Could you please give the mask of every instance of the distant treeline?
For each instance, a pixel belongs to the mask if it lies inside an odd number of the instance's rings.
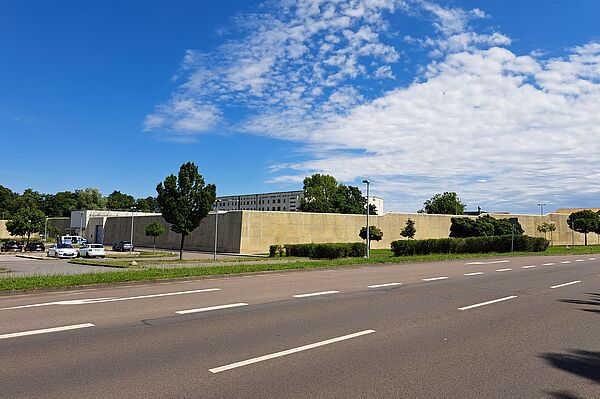
[[[78,189],[74,191],[63,191],[52,194],[40,193],[31,189],[27,189],[21,194],[17,193],[6,187],[0,185],[0,219],[10,219],[20,210],[24,208],[34,208],[41,211],[48,217],[68,217],[73,210],[87,209],[108,210],[129,210],[134,207],[137,211],[148,212],[156,212],[160,211],[156,198],[151,196],[137,199],[130,195],[115,190],[109,196],[105,196],[96,188]]]

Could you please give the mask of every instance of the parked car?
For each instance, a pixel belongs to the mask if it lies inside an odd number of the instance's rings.
[[[20,242],[13,240],[9,240],[3,244],[0,250],[2,252],[21,252],[22,250],[22,245]]]
[[[92,257],[99,257],[104,258],[105,256],[105,250],[103,245],[101,244],[84,244],[84,245],[80,247],[78,251],[80,257],[85,257],[89,258]]]
[[[60,243],[67,244],[73,244],[71,245],[78,244],[82,245],[88,243],[87,239],[81,236],[70,235],[60,236]]]
[[[41,242],[31,242],[27,244],[25,248],[25,251],[36,252],[41,252],[45,251],[45,247],[43,243]]]
[[[48,257],[65,258],[76,258],[78,255],[78,251],[70,244],[57,244],[51,246],[48,251]]]
[[[127,241],[119,241],[112,246],[113,251],[123,251],[121,252],[129,251],[133,251],[134,247],[132,246],[131,242]]]

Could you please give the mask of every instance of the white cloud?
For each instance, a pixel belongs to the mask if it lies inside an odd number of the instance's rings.
[[[300,182],[305,175],[316,172],[332,174],[344,182],[355,182],[369,176],[375,193],[386,198],[386,209],[414,211],[435,192],[456,191],[473,208],[479,205],[486,210],[526,209],[542,199],[548,203],[568,205],[574,196],[585,202],[598,195],[600,186],[596,178],[600,171],[594,156],[600,149],[600,63],[600,43],[594,42],[572,48],[565,57],[546,59],[540,50],[521,55],[510,50],[511,38],[499,32],[477,32],[469,25],[472,19],[491,18],[484,11],[444,7],[430,0],[290,0],[268,4],[273,13],[248,15],[238,21],[244,28],[242,39],[231,40],[213,54],[188,51],[177,76],[184,81],[169,100],[146,118],[145,130],[166,132],[165,136],[184,142],[225,122],[226,108],[232,105],[247,110],[247,117],[232,122],[238,131],[299,142],[305,150],[301,161],[273,169],[272,183]],[[377,93],[369,79],[394,78],[402,51],[394,46],[401,44],[428,47],[433,58],[424,64],[412,84]],[[397,11],[419,18],[430,16],[437,36],[418,38],[392,29],[388,15]],[[390,42],[394,34],[399,40]]]

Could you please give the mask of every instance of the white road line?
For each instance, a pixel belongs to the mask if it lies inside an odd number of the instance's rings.
[[[510,261],[508,260],[501,260],[497,261],[492,261],[484,262],[480,261],[470,262],[466,263],[466,265],[479,265],[492,264],[507,263]]]
[[[547,263],[543,264],[543,266],[548,266],[555,265],[555,263]]]
[[[588,258],[589,261],[593,261],[597,259],[598,258],[593,257],[592,258]]]
[[[571,261],[567,261],[569,260],[560,262],[562,264],[567,264],[571,263]]]
[[[203,312],[215,310],[225,309],[237,307],[246,306],[249,304],[247,303],[234,303],[232,304],[220,305],[208,307],[192,309],[186,310],[178,311],[174,312],[181,315],[187,314]]]
[[[338,342],[354,338],[373,333],[376,331],[374,330],[370,329],[355,333],[330,339],[323,341],[286,350],[262,356],[231,364],[209,369],[210,373],[217,373],[252,364],[288,355]]]
[[[466,273],[463,275],[468,276],[472,276],[485,274],[482,272],[473,272],[471,273]]]
[[[554,289],[558,288],[575,284],[580,283],[582,282],[578,280],[577,280],[575,281],[574,281],[557,285],[549,287],[552,289]]]
[[[579,259],[575,260],[575,262],[582,262],[586,260],[584,259]]]
[[[46,306],[55,305],[75,305],[99,303],[109,302],[126,301],[131,300],[153,298],[198,293],[216,291],[220,291],[220,288],[211,288],[209,289],[202,289],[187,291],[174,292],[128,297],[118,297],[96,298],[69,300],[50,302],[2,308],[0,310],[20,309],[25,308]]]
[[[468,310],[474,308],[491,304],[508,300],[513,299],[518,297],[514,294],[513,296],[509,296],[502,298],[497,299],[484,302],[476,304],[458,308],[458,310],[465,311],[463,310]]]
[[[442,277],[425,278],[421,280],[423,281],[434,281],[447,279],[450,278],[446,276],[440,276]]]
[[[0,335],[0,339],[5,339],[18,337],[25,336],[49,333],[64,331],[78,329],[90,327],[94,327],[95,325],[91,323],[83,323],[85,324],[80,324],[49,328],[43,329],[26,331],[14,333],[4,334]]]
[[[495,270],[496,272],[500,272],[511,271],[513,270],[510,268],[505,268],[503,269],[499,269]]]
[[[373,285],[367,286],[367,288],[378,288],[394,286],[402,285],[402,283],[397,283],[398,282],[394,283],[388,283]]]
[[[522,269],[536,268],[536,266],[534,265],[530,265],[526,266],[523,266]]]
[[[330,294],[339,293],[339,291],[325,291],[321,292],[318,292],[302,294],[293,295],[293,297],[298,298],[310,297],[314,296],[325,295]]]

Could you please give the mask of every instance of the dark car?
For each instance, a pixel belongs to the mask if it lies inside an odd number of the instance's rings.
[[[45,251],[45,245],[41,242],[30,242],[30,243],[26,245],[25,249],[26,251],[37,252],[41,252]]]
[[[9,240],[1,247],[0,251],[5,252],[20,252],[22,249],[22,245],[20,242],[13,240]]]
[[[123,251],[121,252],[129,251],[133,251],[134,249],[130,241],[119,241],[112,246],[113,251]]]

